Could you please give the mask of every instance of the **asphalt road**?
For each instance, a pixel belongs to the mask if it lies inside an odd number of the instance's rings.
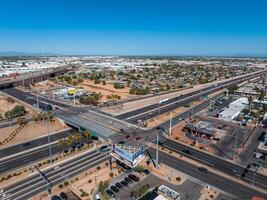
[[[245,167],[242,166],[213,155],[209,154],[203,152],[183,144],[167,139],[163,142],[162,146],[172,151],[183,155],[199,162],[203,164],[211,167],[222,172],[239,179],[241,179],[246,182],[250,184],[251,184],[253,179],[254,173],[254,171],[249,170],[245,178],[242,178],[241,175],[244,171]],[[255,176],[255,185],[266,190],[267,192],[267,176],[262,175],[257,173]],[[187,151],[189,152],[185,152],[185,150]]]
[[[92,167],[96,166],[108,158],[108,152],[102,153],[96,150],[87,152],[85,154],[77,156],[70,160],[67,160],[62,163],[58,164],[53,167],[47,168],[49,169],[41,170],[45,175],[50,182],[52,183],[53,187],[57,187],[57,183],[58,184]],[[34,173],[23,180],[13,184],[3,189],[3,193],[7,196],[0,199],[2,200],[23,200],[28,199],[41,192],[47,190],[48,186],[47,182],[41,177],[39,173]]]
[[[37,105],[37,96],[29,92],[25,92],[19,89],[12,87],[14,88],[8,88],[2,91],[3,92],[7,93],[7,94],[12,96],[26,103],[33,106],[33,105]],[[38,96],[39,106],[40,109],[45,110],[50,110],[49,105],[49,104],[57,106],[64,108],[72,107],[69,105],[67,105],[63,103],[49,99],[43,98],[45,97]]]
[[[170,155],[162,152],[160,152],[159,155],[159,161],[169,166],[182,172],[203,182],[211,185],[229,193],[240,198],[245,199],[250,199],[254,196],[262,197],[263,198],[267,198],[267,195],[247,186],[240,184],[239,183],[226,178],[218,174],[208,171],[208,173],[201,172],[198,168],[197,166],[191,164],[179,159],[177,159]],[[155,158],[155,149],[151,149],[150,151],[153,157]]]
[[[235,78],[216,84],[209,86],[200,90],[198,90],[176,97],[167,100],[161,103],[160,103],[161,108],[163,106],[167,106],[167,107],[160,109],[160,113],[163,113],[173,109],[180,105],[185,104],[197,98],[205,96],[209,94],[217,91],[234,83],[245,82],[243,81],[248,80],[258,75],[252,74],[254,75],[248,74],[250,75],[246,75],[243,77]],[[154,116],[157,116],[159,111],[159,104],[157,103],[138,109],[116,116],[116,118],[121,119],[128,120],[128,121],[136,123],[139,119],[143,121]],[[184,99],[188,97],[191,97],[189,101]],[[193,97],[190,96],[196,95]],[[260,73],[259,71],[257,74]]]
[[[44,145],[48,143],[48,136],[46,135],[29,141],[18,144],[3,148],[0,149],[0,159],[5,157],[9,156],[28,150]],[[66,130],[58,132],[54,134],[50,134],[50,141],[52,142],[57,141],[60,139],[65,138],[69,135],[73,134],[75,131],[72,129],[68,129],[70,130]]]

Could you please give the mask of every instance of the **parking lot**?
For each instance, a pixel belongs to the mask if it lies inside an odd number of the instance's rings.
[[[181,194],[181,199],[190,200],[195,200],[199,199],[200,195],[200,191],[202,190],[203,186],[190,180],[186,180],[185,182],[180,185],[176,185],[172,184],[167,181],[160,178],[152,174],[148,175],[149,176],[137,174],[135,173],[140,179],[138,182],[134,182],[134,181],[125,187],[121,188],[117,193],[113,192],[115,193],[115,198],[118,199],[123,200],[128,199],[132,199],[131,194],[133,191],[143,186],[148,185],[152,189],[158,187],[163,184],[172,189],[176,191]],[[123,180],[126,175],[120,177],[113,181],[113,185],[117,182]]]

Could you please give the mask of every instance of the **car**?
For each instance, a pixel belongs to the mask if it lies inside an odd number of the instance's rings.
[[[124,180],[129,184],[133,182],[130,178],[126,177]]]
[[[126,135],[125,137],[126,139],[130,138],[130,135]]]
[[[144,173],[147,175],[151,174],[149,173],[151,172],[147,169],[144,169],[143,172]]]
[[[131,173],[128,177],[134,181],[137,182],[139,181],[139,178],[136,176],[132,174]]]
[[[105,152],[110,150],[109,146],[105,145],[104,145],[100,147],[99,150],[101,152]]]
[[[118,181],[115,185],[117,188],[122,189],[123,187],[124,186],[120,183]]]
[[[208,173],[208,169],[203,167],[199,167],[199,169],[198,167],[199,171],[206,173]]]
[[[181,151],[187,154],[191,154],[190,150],[186,149],[184,149]]]
[[[115,186],[113,184],[110,188],[112,191],[118,193],[119,191],[119,189]]]
[[[68,199],[68,195],[64,192],[62,192],[61,191],[60,196],[63,200],[67,200]]]
[[[100,195],[98,194],[96,194],[95,197],[96,200],[101,200]]]
[[[90,137],[94,140],[98,140],[99,138],[98,137],[93,135],[93,136]]]
[[[51,200],[61,200],[61,198],[59,196],[55,195],[54,194],[51,198]]]
[[[254,158],[259,159],[264,159],[265,157],[262,153],[256,152],[255,152],[253,156]]]
[[[128,183],[124,180],[120,182],[122,185],[126,187],[127,185],[128,187]]]
[[[125,141],[119,141],[118,144],[125,144]]]
[[[26,147],[30,145],[32,143],[29,142],[27,142],[21,145],[24,147]]]
[[[137,137],[136,138],[137,141],[141,139],[141,137],[139,136]]]
[[[114,192],[112,190],[108,189],[107,188],[106,192],[109,196],[114,198],[115,196]]]

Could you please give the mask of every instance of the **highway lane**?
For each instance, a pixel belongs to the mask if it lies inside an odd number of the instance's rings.
[[[191,92],[169,99],[166,101],[161,103],[160,106],[167,106],[167,105],[175,107],[177,102],[185,98],[198,94],[196,98],[206,95],[219,90],[225,87],[234,83],[243,82],[243,81],[251,79],[251,77],[258,76],[253,73],[251,76],[251,74],[245,75],[245,77],[236,78],[225,81],[221,83],[216,84]],[[124,113],[120,115],[116,116],[116,118],[121,119],[128,120],[136,123],[136,120],[140,119],[143,120],[147,119],[147,117],[150,118],[154,116],[158,115],[158,111],[159,105],[160,104],[156,103],[145,107]],[[259,74],[263,72],[259,72],[255,74]],[[160,111],[163,113],[164,109]],[[172,109],[168,109],[166,110],[170,110]],[[147,115],[151,112],[151,114]],[[201,94],[198,93],[201,92]]]
[[[29,92],[26,92],[21,90],[17,88],[6,88],[8,89],[1,91],[6,93],[8,93],[7,94],[16,98],[33,106],[33,105],[37,105],[37,96]],[[44,110],[49,109],[49,104],[58,106],[64,108],[72,107],[69,105],[67,105],[63,103],[49,99],[39,96],[38,95],[39,107],[40,109]]]
[[[241,174],[245,171],[245,167],[239,165],[221,158],[204,152],[198,150],[188,146],[168,139],[164,139],[162,146],[172,151],[183,155],[187,157],[197,161],[205,165],[209,166],[213,168],[236,178],[237,178],[241,179]],[[267,192],[267,176],[257,173],[255,176],[255,185],[266,190]],[[254,174],[254,172],[253,171],[249,170],[245,178],[242,179],[243,180],[251,185]],[[189,152],[185,152],[185,150],[187,151]]]
[[[46,135],[43,136],[29,141],[28,141],[18,144],[2,148],[0,148],[0,159],[5,157],[14,155],[14,154],[22,152],[28,150],[44,145],[48,143],[48,136]],[[50,141],[52,142],[57,141],[60,139],[65,138],[70,135],[76,132],[78,132],[72,129],[67,130],[62,131],[52,134],[50,132]]]
[[[53,167],[50,167],[41,171],[46,175],[48,179],[53,185],[54,188],[56,185],[74,176],[79,174],[88,169],[99,164],[104,161],[108,159],[108,152],[103,153],[96,150],[92,150],[94,151],[89,151],[73,158],[74,159],[67,160],[62,163],[58,164]],[[10,199],[15,200],[24,200],[29,198],[43,191],[47,190],[47,184],[44,180],[38,173],[35,173],[23,180],[4,188],[4,192],[7,196],[1,200],[6,200]]]
[[[1,159],[0,172],[0,174],[6,172],[19,168],[26,166],[32,165],[41,160],[48,159],[50,156],[50,149],[49,145],[42,145],[41,147],[22,151],[18,154],[14,156],[5,157]],[[58,144],[60,143],[54,142],[56,143],[51,144],[51,150],[52,156],[59,155],[60,152],[62,147]],[[63,151],[68,150],[68,151],[72,149],[72,147],[67,145],[63,145]],[[86,138],[82,138],[81,141],[82,144],[86,144],[87,140]],[[13,164],[16,163],[15,165]]]
[[[165,164],[186,174],[203,182],[213,186],[217,188],[227,192],[242,199],[250,199],[254,196],[262,197],[263,198],[267,198],[267,195],[252,188],[226,178],[218,174],[208,171],[208,173],[201,172],[198,168],[198,167],[192,164],[186,162],[180,159],[175,158],[172,156],[168,154],[163,152],[159,152],[159,161]],[[155,149],[149,149],[149,150],[153,157],[155,158]]]
[[[41,146],[41,148],[39,148],[30,152],[22,152],[24,153],[14,157],[12,157],[2,160],[1,159],[0,174],[3,173],[20,168],[24,166],[31,165],[35,163],[40,160],[42,160],[50,156],[49,146]],[[52,155],[55,155],[61,151],[60,146],[57,144],[53,144],[52,143],[51,148]]]

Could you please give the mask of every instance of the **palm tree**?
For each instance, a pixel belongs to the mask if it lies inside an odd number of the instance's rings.
[[[89,141],[88,139],[91,137],[92,133],[90,131],[86,130],[86,132],[85,130],[83,134],[86,138],[86,142],[88,145]]]
[[[82,137],[80,133],[76,133],[75,136],[77,142],[78,140],[81,146],[82,142],[82,140],[81,142],[82,138]]]
[[[249,105],[248,103],[249,107],[249,111],[250,111],[253,99],[252,96],[249,96],[248,99]]]
[[[65,141],[64,139],[60,139],[59,141],[58,139],[58,142],[61,148],[61,153],[64,149]]]
[[[67,138],[67,142],[68,146],[72,147],[73,141],[74,143],[74,139],[73,135],[69,135]]]

